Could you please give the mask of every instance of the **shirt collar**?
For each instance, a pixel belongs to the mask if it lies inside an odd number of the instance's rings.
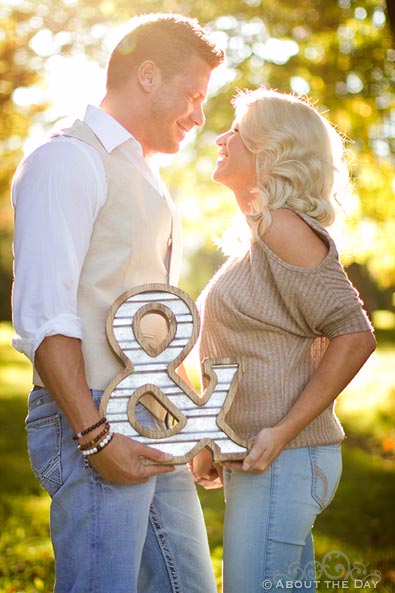
[[[99,108],[88,104],[83,120],[92,130],[101,142],[108,153],[110,153],[116,148],[128,140],[133,146],[133,148],[143,156],[143,151],[140,143],[135,139],[133,135],[129,132],[115,119],[111,115]]]

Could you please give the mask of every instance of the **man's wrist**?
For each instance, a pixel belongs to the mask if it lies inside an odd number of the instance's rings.
[[[87,435],[107,422],[107,418],[103,417],[97,421],[89,426],[85,428],[73,435],[73,440],[77,440]]]

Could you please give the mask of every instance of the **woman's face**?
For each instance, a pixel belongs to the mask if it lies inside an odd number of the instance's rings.
[[[252,198],[250,191],[255,186],[256,178],[255,157],[251,151],[246,147],[241,138],[238,129],[238,125],[235,121],[230,130],[217,137],[216,142],[219,148],[219,154],[215,169],[212,176],[213,180],[223,184],[234,192],[238,201],[240,207],[243,212],[250,212],[249,205]]]

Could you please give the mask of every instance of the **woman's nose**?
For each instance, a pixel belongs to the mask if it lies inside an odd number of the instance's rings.
[[[225,144],[230,132],[231,131],[228,131],[220,135],[216,138],[216,144],[219,146],[221,146]]]

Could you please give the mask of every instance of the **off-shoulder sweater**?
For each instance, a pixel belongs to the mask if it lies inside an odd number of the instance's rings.
[[[247,439],[255,436],[263,427],[273,427],[285,416],[298,398],[323,357],[329,341],[339,335],[373,330],[356,291],[348,279],[340,262],[335,244],[329,233],[314,219],[298,213],[303,219],[329,247],[328,254],[320,264],[311,268],[304,268],[289,264],[276,255],[263,240],[254,240],[243,256],[230,258],[220,269],[199,297],[202,326],[199,344],[200,359],[230,357],[242,360],[243,371],[236,395],[226,420],[238,435]],[[291,448],[339,443],[345,434],[331,404],[287,445]]]

